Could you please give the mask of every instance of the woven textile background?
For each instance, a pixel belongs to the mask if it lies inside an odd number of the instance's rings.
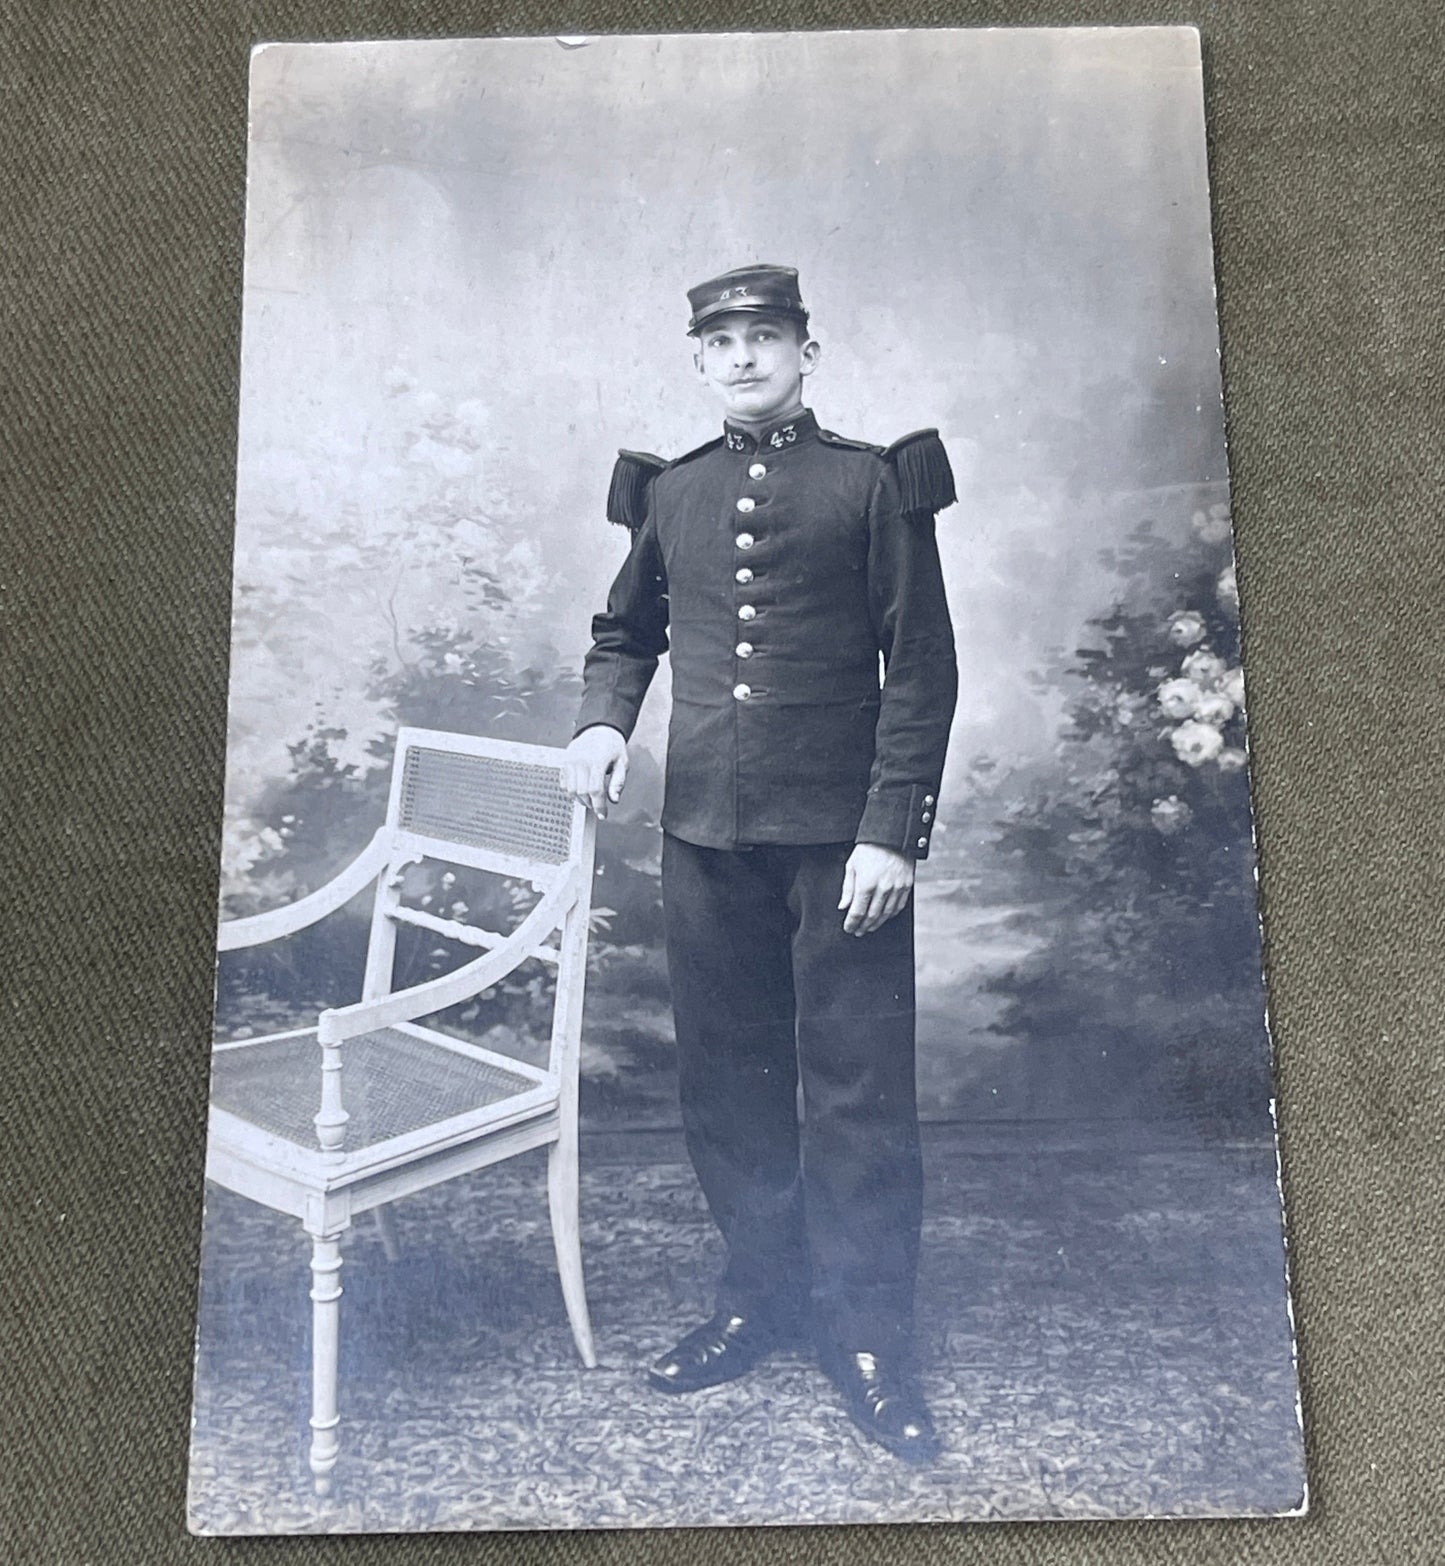
[[[1445,1555],[1445,1327],[1441,1227],[1445,900],[1441,748],[1445,597],[1441,519],[1442,181],[1442,12],[1421,0],[956,4],[413,3],[0,3],[0,535],[3,539],[3,1080],[0,1553],[27,1566],[227,1561],[760,1562],[1186,1563],[1434,1561]],[[183,1512],[223,747],[248,47],[255,38],[1103,21],[1196,23],[1203,29],[1225,363],[1270,978],[1314,1506],[1309,1519],[1265,1524],[1126,1524],[205,1542],[184,1536]]]

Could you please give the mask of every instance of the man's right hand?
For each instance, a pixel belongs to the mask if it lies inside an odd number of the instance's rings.
[[[619,801],[625,783],[628,769],[627,742],[622,733],[608,725],[598,724],[585,729],[570,742],[564,754],[561,777],[563,790],[587,804],[599,819],[606,819],[609,803]]]

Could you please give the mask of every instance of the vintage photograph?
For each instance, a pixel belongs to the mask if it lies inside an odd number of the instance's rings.
[[[1213,271],[1200,36],[1188,27],[635,36],[262,45],[252,54],[228,749],[189,1517],[200,1534],[1299,1514],[1307,1506],[1261,952]]]

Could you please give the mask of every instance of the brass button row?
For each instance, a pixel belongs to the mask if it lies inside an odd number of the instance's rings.
[[[920,820],[925,826],[933,820],[932,809],[936,802],[935,797],[931,794],[926,794],[923,799],[923,804],[926,808],[921,811]],[[921,850],[928,848],[928,838],[925,834],[917,839],[917,847]]]

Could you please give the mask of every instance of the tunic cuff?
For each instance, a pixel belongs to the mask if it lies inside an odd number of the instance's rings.
[[[870,793],[855,836],[857,842],[871,842],[904,853],[917,860],[927,859],[936,816],[937,798],[935,785],[899,785],[880,793]]]
[[[619,731],[625,739],[630,739],[638,717],[638,707],[620,697],[612,690],[589,690],[584,693],[573,732],[573,738],[588,728],[600,725],[609,726]]]

